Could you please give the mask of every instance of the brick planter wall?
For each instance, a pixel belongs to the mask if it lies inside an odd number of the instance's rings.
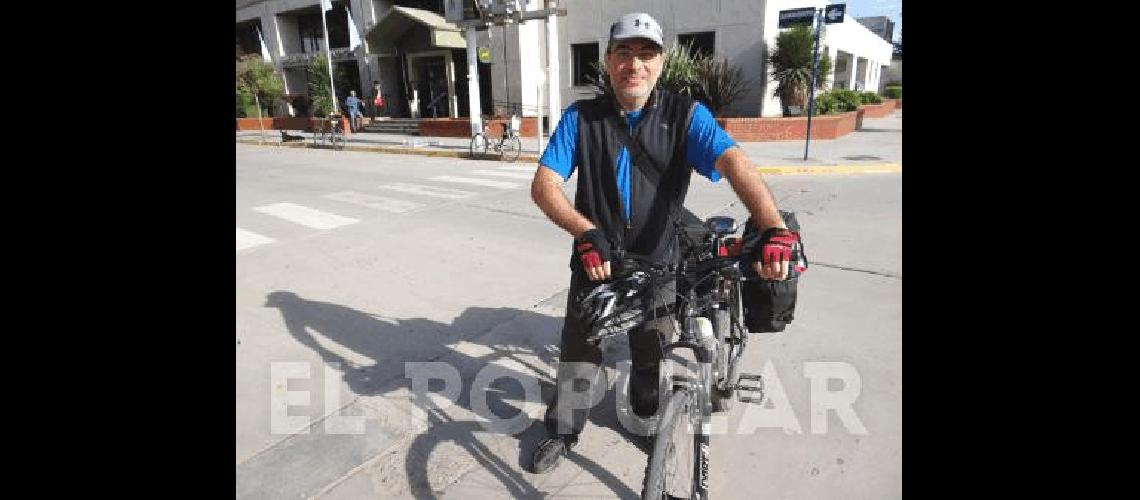
[[[316,118],[306,117],[274,117],[276,118],[263,117],[262,122],[265,130],[294,130],[311,131],[316,130],[315,124],[320,120]],[[260,130],[257,118],[237,118],[237,131]],[[343,128],[348,134],[352,134],[349,128],[349,119],[346,117],[341,119]]]
[[[895,109],[895,103],[892,101],[885,101],[881,104],[868,104],[859,106],[860,110],[865,112],[864,118],[879,118],[887,116]]]
[[[743,142],[798,140],[806,139],[807,117],[769,117],[767,118],[717,118],[717,122],[735,141]],[[857,111],[835,115],[815,116],[812,120],[812,139],[834,139],[852,132],[856,127]]]
[[[421,136],[448,137],[470,137],[470,122],[468,118],[428,118],[420,120],[419,131]],[[521,121],[520,137],[537,137],[537,122],[535,117],[523,117]],[[502,124],[509,123],[509,118],[497,118],[487,120],[487,133],[489,137],[497,138],[502,136]]]

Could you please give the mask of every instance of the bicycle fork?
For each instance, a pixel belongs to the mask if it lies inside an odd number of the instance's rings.
[[[696,423],[693,436],[695,453],[692,492],[693,499],[707,500],[710,471],[710,442],[712,409],[710,396],[715,387],[715,381],[713,373],[713,360],[718,348],[711,321],[703,316],[688,319],[689,332],[698,340],[692,347],[696,358],[698,375],[696,380],[697,385],[691,393],[695,398],[690,421]]]

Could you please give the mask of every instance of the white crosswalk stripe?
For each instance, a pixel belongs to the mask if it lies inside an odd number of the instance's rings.
[[[511,182],[497,181],[484,179],[453,176],[436,176],[429,179],[434,181],[460,183],[505,189],[512,189],[520,187],[520,184]]]
[[[239,251],[274,242],[274,239],[245,230],[236,227],[236,250]]]
[[[323,195],[324,198],[372,208],[388,212],[397,213],[404,213],[424,206],[424,204],[415,202],[383,197],[350,191],[339,192]]]
[[[451,199],[460,199],[467,198],[477,195],[475,192],[452,189],[433,186],[404,183],[390,183],[377,186],[378,189],[393,191],[404,193]]]
[[[359,222],[358,219],[338,215],[292,203],[277,203],[253,208],[252,210],[279,218],[315,229],[330,229]]]
[[[517,165],[506,165],[504,166],[497,167],[497,169],[507,171],[528,172],[532,174],[536,171],[536,166]]]
[[[489,170],[481,170],[473,170],[472,173],[482,175],[494,176],[525,180],[533,180],[533,174],[517,172],[508,172]]]

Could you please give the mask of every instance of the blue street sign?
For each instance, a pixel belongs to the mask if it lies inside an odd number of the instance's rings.
[[[813,7],[799,8],[780,11],[778,15],[778,28],[781,29],[797,25],[811,25],[814,19],[816,9]]]
[[[825,7],[824,17],[826,24],[841,23],[844,21],[845,11],[846,4],[832,4]]]

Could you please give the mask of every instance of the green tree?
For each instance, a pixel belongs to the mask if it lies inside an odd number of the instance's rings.
[[[775,48],[769,58],[773,73],[772,81],[776,83],[774,94],[780,99],[787,116],[789,106],[798,106],[805,114],[812,75],[812,65],[814,54],[814,29],[806,25],[797,25],[778,35]],[[831,60],[826,50],[821,47],[820,51],[819,68],[816,88],[822,89],[826,88],[826,76],[831,72]]]
[[[311,116],[326,116],[333,111],[333,106],[331,94],[327,59],[323,53],[318,53],[310,62],[308,66],[307,77],[308,96],[311,102]],[[343,95],[347,94],[347,84],[349,80],[347,72],[343,67],[339,67],[334,64],[334,68],[337,87]],[[343,105],[343,100],[336,106],[339,110]]]
[[[238,98],[238,102],[247,105],[252,105],[255,101],[254,96],[259,100],[263,110],[270,110],[275,102],[284,95],[284,84],[280,77],[276,74],[272,65],[264,61],[260,55],[247,55],[237,60],[236,73],[236,82]]]
[[[333,106],[331,93],[327,58],[322,54],[317,54],[310,62],[308,66],[307,77],[308,96],[311,104],[311,116],[325,116],[332,112]]]

